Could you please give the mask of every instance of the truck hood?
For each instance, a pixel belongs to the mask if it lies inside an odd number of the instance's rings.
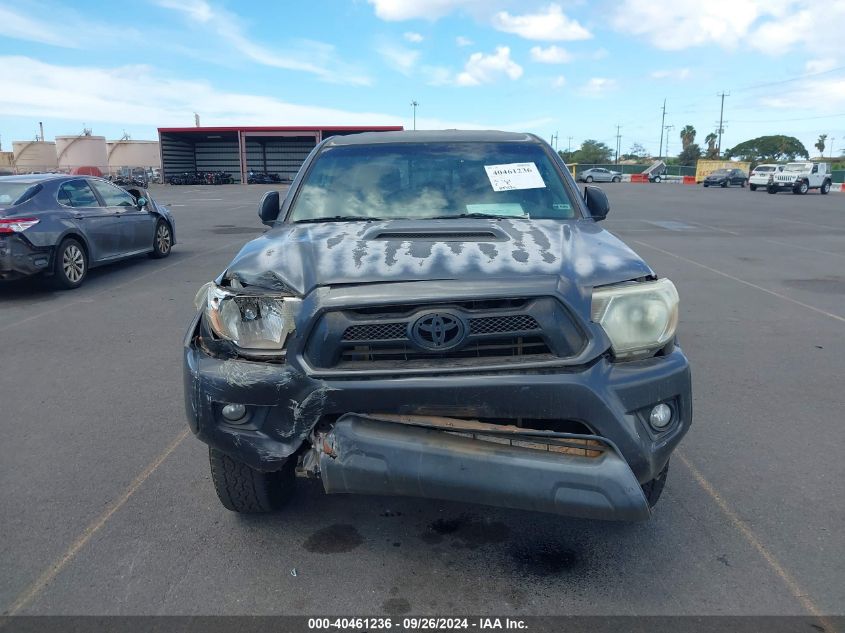
[[[625,281],[655,274],[646,263],[623,242],[591,221],[453,219],[449,220],[400,220],[384,222],[340,222],[278,226],[245,245],[221,277],[268,289],[288,291],[303,297],[318,286],[426,280],[462,280],[525,277],[554,274],[580,287],[593,287]]]

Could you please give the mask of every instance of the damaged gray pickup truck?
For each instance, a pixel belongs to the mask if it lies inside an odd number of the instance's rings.
[[[217,280],[202,287],[195,300],[198,312],[185,338],[183,383],[190,430],[209,446],[212,479],[223,506],[239,513],[277,510],[291,497],[297,475],[320,477],[326,492],[409,496],[493,505],[595,519],[647,519],[665,484],[670,455],[692,423],[689,362],[675,342],[679,296],[670,280],[658,277],[639,256],[598,224],[610,207],[602,190],[588,186],[582,196],[563,162],[545,142],[528,133],[443,131],[372,133],[333,137],[321,142],[305,161],[283,200],[276,191],[264,195],[258,214],[272,228],[246,245]]]

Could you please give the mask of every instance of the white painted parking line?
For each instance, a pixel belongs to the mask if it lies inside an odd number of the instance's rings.
[[[825,631],[832,631],[836,630],[824,616],[813,600],[777,558],[763,543],[749,525],[738,516],[728,504],[723,497],[690,460],[686,457],[682,451],[678,450],[674,453],[690,472],[697,483],[715,503],[732,524],[762,557],[767,564],[784,583],[790,592],[810,615],[816,617],[823,626]]]
[[[748,286],[794,304],[805,308],[838,321],[845,323],[845,317],[834,313],[828,312],[819,308],[792,298],[777,292],[742,279],[693,260],[638,240],[631,240],[632,242],[694,265],[737,282]]]
[[[173,452],[189,434],[189,430],[185,429],[138,475],[134,479],[121,495],[110,503],[102,513],[74,540],[61,557],[42,573],[12,604],[5,612],[5,615],[14,615],[33,601],[76,556],[79,552],[90,540],[129,499]]]

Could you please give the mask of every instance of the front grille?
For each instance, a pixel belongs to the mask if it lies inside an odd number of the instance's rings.
[[[352,326],[346,329],[343,336],[343,341],[389,340],[400,339],[406,338],[406,330],[407,324],[403,322],[383,323]]]
[[[352,307],[333,310],[324,313],[312,329],[305,347],[305,358],[314,369],[335,369],[347,371],[419,369],[436,371],[438,367],[447,368],[496,366],[535,362],[546,362],[574,357],[586,344],[586,334],[566,308],[553,297],[462,300],[441,302]],[[429,349],[424,340],[417,340],[422,334],[413,328],[433,313],[451,315],[465,325],[465,334],[452,346],[446,345],[444,349]]]
[[[512,336],[489,339],[482,339],[469,343],[458,349],[445,352],[428,352],[415,348],[408,341],[386,346],[362,344],[344,349],[341,353],[341,361],[358,362],[433,360],[434,359],[466,359],[516,357],[549,354],[550,350],[542,336]]]
[[[470,334],[486,334],[510,332],[530,331],[539,330],[540,327],[536,320],[530,315],[521,314],[517,315],[475,318],[470,319]]]

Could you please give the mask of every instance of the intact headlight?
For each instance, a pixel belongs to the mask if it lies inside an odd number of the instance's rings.
[[[242,290],[235,292],[220,287],[212,282],[204,285],[196,295],[195,304],[198,310],[202,310],[205,321],[218,337],[231,341],[239,347],[247,349],[282,350],[287,338],[295,329],[294,319],[302,301],[297,298],[272,294],[252,293]]]
[[[601,325],[610,338],[615,356],[619,358],[628,358],[647,355],[659,349],[673,338],[677,326],[679,297],[674,284],[666,278],[657,281],[600,288],[593,290],[591,319]]]

